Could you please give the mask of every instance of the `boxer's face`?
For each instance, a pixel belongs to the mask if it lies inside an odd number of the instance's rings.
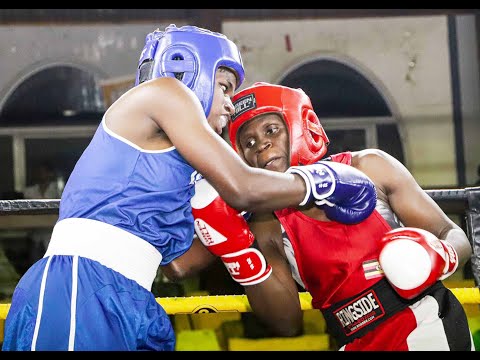
[[[281,116],[275,113],[269,113],[260,115],[248,121],[240,127],[237,135],[238,147],[247,163],[251,166],[281,172],[286,171],[290,165],[289,136],[287,127]]]
[[[233,97],[237,82],[235,73],[221,66],[216,73],[214,91],[211,109],[207,119],[209,124],[215,132],[221,134],[223,129],[227,124],[231,115],[233,114],[235,110],[230,97]]]

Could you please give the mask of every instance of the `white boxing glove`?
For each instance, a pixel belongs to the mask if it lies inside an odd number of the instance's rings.
[[[381,240],[381,251],[379,257],[379,262],[387,279],[399,295],[407,299],[412,299],[439,280],[443,280],[455,272],[458,266],[458,256],[452,245],[446,241],[440,240],[433,234],[425,230],[417,228],[405,227],[395,229],[387,232]]]

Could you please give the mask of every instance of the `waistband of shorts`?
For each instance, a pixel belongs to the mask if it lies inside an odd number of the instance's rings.
[[[377,283],[358,294],[338,302],[326,309],[321,311],[325,319],[329,333],[333,336],[340,347],[354,340],[363,336],[372,330],[395,314],[413,304],[428,294],[444,286],[440,281],[438,281],[415,298],[409,300],[401,297],[388,282],[385,277],[377,282]]]
[[[80,218],[68,218],[60,221],[55,224],[47,250],[44,256],[60,255],[79,256],[94,260],[132,280],[136,281],[141,286],[150,291],[162,258],[161,253],[153,246],[146,241],[124,230],[109,224],[95,220]]]

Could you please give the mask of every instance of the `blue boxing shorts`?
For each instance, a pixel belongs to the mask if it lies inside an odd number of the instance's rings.
[[[25,274],[17,285],[5,323],[3,351],[16,350],[26,350],[65,351],[69,350],[96,351],[160,350],[174,351],[175,346],[175,335],[169,316],[157,301],[151,291],[133,280],[93,259],[76,255],[52,255],[47,251],[45,257],[36,262]]]

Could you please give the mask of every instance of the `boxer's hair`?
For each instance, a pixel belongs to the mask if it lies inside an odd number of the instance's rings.
[[[161,31],[157,29],[146,36],[146,43],[140,56],[135,85],[138,85],[148,80],[160,77],[175,77],[191,89],[200,100],[206,116],[208,116],[212,104],[214,89],[214,83],[216,72],[219,67],[225,67],[231,69],[237,77],[237,89],[242,85],[245,76],[242,58],[237,46],[223,34],[194,26],[183,26],[178,28],[173,23]]]
[[[279,113],[285,122],[289,132],[290,146],[290,161],[292,166],[311,164],[321,159],[326,153],[329,140],[318,118],[313,109],[310,99],[301,88],[296,89],[284,86],[271,84],[264,82],[256,82],[251,86],[237,93],[232,100],[235,107],[235,112],[229,123],[229,136],[232,147],[243,157],[238,142],[237,135],[240,128],[244,123],[259,115],[267,113]]]

